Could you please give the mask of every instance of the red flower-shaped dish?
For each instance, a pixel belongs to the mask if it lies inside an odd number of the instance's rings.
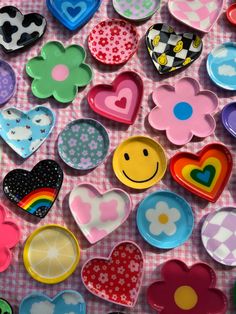
[[[0,204],[0,273],[6,270],[9,266],[11,262],[12,258],[12,254],[10,249],[11,249],[16,246],[20,239],[20,230],[18,226],[11,220],[7,220],[5,219],[6,215],[4,207]]]
[[[150,306],[160,314],[225,314],[227,310],[227,299],[223,292],[215,288],[216,284],[216,275],[213,269],[208,265],[204,263],[199,263],[195,264],[190,268],[180,260],[170,260],[164,264],[161,271],[163,280],[155,282],[149,286],[147,293],[147,299]]]

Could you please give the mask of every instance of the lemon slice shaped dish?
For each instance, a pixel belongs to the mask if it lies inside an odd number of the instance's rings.
[[[64,227],[52,224],[37,228],[28,238],[25,245],[23,255],[24,264],[27,271],[34,279],[40,282],[48,284],[55,284],[65,280],[74,272],[80,259],[80,250],[78,242],[73,233]]]

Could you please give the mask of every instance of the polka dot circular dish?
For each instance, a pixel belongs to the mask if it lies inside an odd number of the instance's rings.
[[[91,53],[93,57],[104,64],[115,65],[121,64],[127,62],[132,56],[136,51],[138,47],[139,36],[135,27],[131,24],[125,21],[117,19],[112,19],[101,22],[96,26],[94,28],[90,34],[88,40],[88,46]]]

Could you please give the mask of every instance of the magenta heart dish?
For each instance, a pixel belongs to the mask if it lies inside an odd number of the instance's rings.
[[[131,71],[127,71],[119,74],[112,83],[111,85],[106,84],[102,84],[96,85],[91,88],[87,96],[88,102],[92,110],[101,115],[112,120],[122,123],[130,125],[134,123],[138,113],[141,103],[143,95],[143,82],[141,78],[137,73]]]
[[[120,189],[114,189],[101,193],[95,186],[88,183],[82,183],[74,188],[70,193],[69,202],[69,206],[72,214],[78,226],[88,241],[93,244],[99,241],[123,224],[127,219],[132,209],[132,202],[130,196],[124,191]]]

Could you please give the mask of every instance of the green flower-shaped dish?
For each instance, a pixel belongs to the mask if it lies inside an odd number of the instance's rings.
[[[33,81],[31,86],[32,92],[36,97],[43,99],[52,96],[58,101],[62,103],[67,103],[72,101],[76,96],[78,91],[78,87],[82,87],[88,85],[92,79],[92,71],[89,65],[84,63],[86,56],[85,50],[80,45],[72,45],[65,48],[60,42],[52,41],[44,45],[41,51],[41,55],[31,59],[26,65],[26,71],[29,76],[33,78]]]

